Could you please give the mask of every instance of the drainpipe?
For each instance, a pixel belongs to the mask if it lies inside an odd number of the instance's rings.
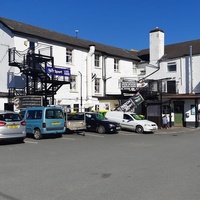
[[[155,73],[160,70],[160,60],[158,60],[158,66],[151,65],[152,67],[156,67],[157,69],[151,73],[144,77],[138,80],[138,82],[144,81],[144,80]],[[149,65],[148,64],[148,66],[149,66]]]
[[[192,46],[188,47],[190,48],[190,70],[191,84],[191,93],[194,93],[193,86],[193,73],[192,60]]]
[[[94,45],[90,45],[90,47],[86,60],[86,99],[89,104],[92,103],[92,67],[93,65],[92,61],[92,57],[95,51],[95,47]]]

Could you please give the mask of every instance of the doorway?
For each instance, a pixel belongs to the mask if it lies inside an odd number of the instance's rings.
[[[179,127],[183,127],[184,125],[184,101],[175,101],[174,104],[174,126]]]

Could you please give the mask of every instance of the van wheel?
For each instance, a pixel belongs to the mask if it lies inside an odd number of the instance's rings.
[[[144,131],[143,127],[141,126],[137,126],[135,131],[137,132],[135,133],[143,133]]]
[[[105,127],[104,126],[100,126],[97,128],[97,132],[101,134],[103,134],[107,131],[105,131]]]
[[[39,129],[35,129],[34,132],[34,136],[33,134],[34,138],[34,139],[38,140],[42,138],[42,135],[40,130]]]

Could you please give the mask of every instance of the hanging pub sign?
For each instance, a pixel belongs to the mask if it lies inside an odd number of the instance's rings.
[[[136,91],[137,87],[137,81],[136,80],[126,79],[123,78],[121,81],[121,90],[124,91]]]
[[[68,68],[63,68],[53,67],[55,68],[51,67],[46,67],[46,73],[50,75],[61,76],[65,76],[70,77],[71,75],[70,69]]]
[[[130,98],[123,104],[116,109],[118,111],[129,112],[131,111],[135,109],[133,108],[135,108],[145,100],[143,99],[142,95],[138,92],[135,94]]]

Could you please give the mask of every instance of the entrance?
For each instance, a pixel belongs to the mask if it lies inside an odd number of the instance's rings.
[[[184,125],[184,101],[177,101],[175,102],[174,103],[174,126],[181,127],[185,126]]]

